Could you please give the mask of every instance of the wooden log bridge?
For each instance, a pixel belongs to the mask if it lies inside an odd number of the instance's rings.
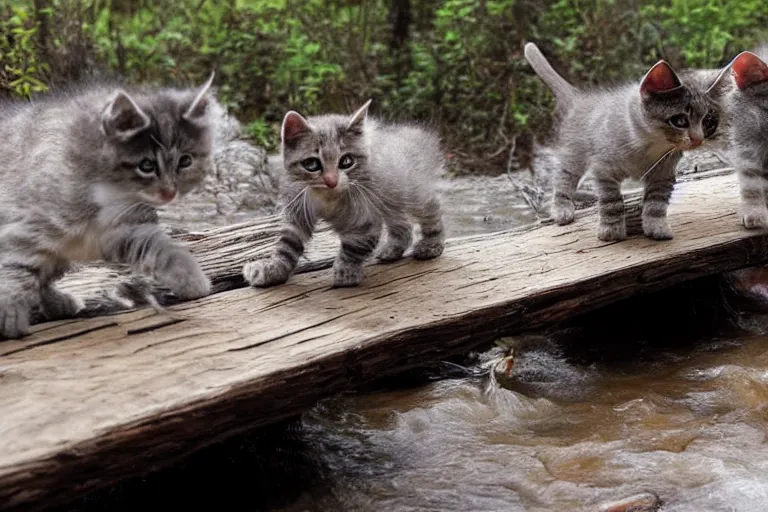
[[[72,499],[78,494],[165,465],[186,454],[237,433],[299,413],[327,396],[377,378],[485,345],[499,336],[549,325],[635,294],[657,290],[690,279],[768,261],[768,233],[744,230],[740,224],[737,179],[730,169],[683,177],[675,190],[669,220],[677,238],[661,243],[639,236],[620,243],[602,243],[595,237],[595,208],[580,211],[574,224],[562,227],[543,223],[517,230],[450,240],[442,258],[422,263],[409,258],[393,264],[371,264],[363,286],[347,289],[332,289],[330,267],[338,242],[328,231],[318,234],[299,273],[285,285],[267,289],[248,289],[239,276],[243,261],[269,255],[280,225],[275,217],[184,237],[215,281],[217,293],[203,299],[162,308],[140,308],[107,315],[36,325],[33,334],[22,340],[0,342],[0,509],[34,510]],[[90,266],[66,278],[63,286],[87,298],[104,293],[104,285],[121,278],[116,270]],[[627,199],[638,203],[636,192]]]

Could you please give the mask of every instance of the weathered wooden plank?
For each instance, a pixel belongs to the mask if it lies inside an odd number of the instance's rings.
[[[738,215],[738,193],[735,176],[729,173],[681,184],[675,191],[669,217],[677,238],[666,243],[637,238],[620,243],[606,243],[596,240],[594,211],[581,212],[573,225],[562,227],[549,225],[450,241],[442,258],[423,262],[410,260],[369,267],[365,284],[355,289],[332,289],[329,270],[302,273],[283,286],[262,290],[240,288],[159,311],[144,309],[109,316],[39,325],[27,339],[0,343],[0,508],[28,510],[71,498],[75,494],[145,471],[230,435],[305,410],[322,397],[358,384],[485,344],[500,335],[550,324],[634,294],[656,290],[693,278],[768,261],[768,233],[742,230]],[[222,288],[237,286],[240,260],[266,254],[274,222],[265,220],[266,234],[256,234],[244,225],[194,237],[193,248]],[[321,235],[316,248],[317,267],[327,266],[336,241]],[[74,276],[69,283],[75,290],[83,280]]]

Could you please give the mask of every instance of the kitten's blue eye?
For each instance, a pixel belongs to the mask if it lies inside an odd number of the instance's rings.
[[[192,164],[193,158],[189,155],[186,154],[181,156],[179,160],[178,167],[181,168],[179,169],[188,167]]]
[[[350,155],[346,154],[341,157],[341,158],[338,165],[339,169],[343,169],[341,170],[347,169],[353,166],[355,162],[354,158]]]
[[[672,127],[684,129],[689,127],[689,120],[687,114],[679,114],[669,118],[667,121]]]
[[[138,166],[139,172],[144,175],[150,175],[156,173],[157,165],[155,161],[149,158],[145,158],[141,160]]]
[[[318,172],[322,170],[322,164],[318,158],[308,158],[300,162],[303,168],[309,172]]]

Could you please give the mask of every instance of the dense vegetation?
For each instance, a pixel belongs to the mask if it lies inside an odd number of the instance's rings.
[[[521,56],[524,41],[536,40],[558,68],[577,83],[595,83],[640,76],[660,56],[677,66],[717,66],[767,35],[760,27],[768,27],[768,10],[760,0],[224,0],[0,0],[0,94],[28,97],[60,83],[92,74],[114,73],[135,81],[188,84],[202,81],[214,69],[221,96],[258,142],[274,149],[282,114],[291,107],[308,114],[330,111],[349,111],[370,97],[374,98],[373,112],[390,118],[427,120],[439,127],[455,160],[463,170],[496,171],[505,169],[512,147],[525,148],[549,127],[550,97]]]

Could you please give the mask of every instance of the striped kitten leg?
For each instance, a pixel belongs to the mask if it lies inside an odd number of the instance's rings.
[[[372,221],[361,226],[353,233],[340,233],[341,247],[333,266],[334,278],[333,287],[345,287],[356,286],[363,280],[363,264],[373,252],[378,244],[382,229],[381,222]]]
[[[41,286],[40,295],[41,301],[40,305],[42,314],[49,320],[54,320],[74,317],[77,313],[85,307],[84,302],[70,294],[59,290],[53,286],[53,282],[63,276],[67,269],[67,267],[62,266],[57,268],[52,276]]]
[[[644,192],[641,218],[644,235],[655,240],[671,240],[674,236],[667,219],[667,210],[672,192],[676,179],[675,169],[682,155],[680,152],[669,156],[654,169],[648,177],[644,187]]]
[[[626,239],[626,225],[624,203],[620,188],[620,183],[617,179],[601,176],[596,172],[596,186],[598,194],[598,207],[599,221],[597,238],[603,241],[619,241]]]
[[[315,222],[314,218],[307,219],[307,215],[300,215],[295,212],[286,212],[284,223],[280,236],[276,244],[275,253],[268,259],[256,260],[246,263],[243,269],[244,278],[253,287],[266,287],[285,283],[296,268],[299,259],[304,251],[304,246],[311,238]]]
[[[0,289],[2,293],[0,297],[0,338],[13,339],[23,337],[29,333],[31,312],[39,304],[40,298],[40,287],[39,280],[34,270],[21,266],[0,266]]]
[[[41,289],[41,310],[46,319],[51,320],[70,318],[74,317],[77,313],[85,307],[84,302],[70,294],[59,290],[50,284],[45,286]]]
[[[574,197],[579,182],[585,171],[579,167],[563,166],[556,170],[553,177],[553,186],[551,211],[551,215],[554,221],[559,225],[565,225],[573,222],[575,215],[575,208]],[[566,158],[562,161],[568,161]]]
[[[404,216],[386,220],[387,230],[387,243],[375,257],[383,262],[392,262],[401,259],[404,253],[410,245],[412,240],[412,226]]]
[[[151,275],[181,299],[190,299],[202,297],[210,293],[210,282],[191,253],[178,245],[155,224],[135,224],[119,226],[103,234],[100,241],[104,260],[128,264],[143,273]]]
[[[768,183],[762,171],[753,168],[745,167],[739,167],[738,172],[740,184],[740,191],[742,207],[742,217],[743,225],[748,229],[759,229],[768,227],[768,208],[766,205],[766,196],[765,189]]]
[[[419,212],[414,212],[421,229],[421,237],[414,247],[413,252],[413,257],[419,260],[423,260],[435,258],[443,254],[445,237],[444,227],[442,219],[442,208],[439,200],[436,196],[425,203]]]

